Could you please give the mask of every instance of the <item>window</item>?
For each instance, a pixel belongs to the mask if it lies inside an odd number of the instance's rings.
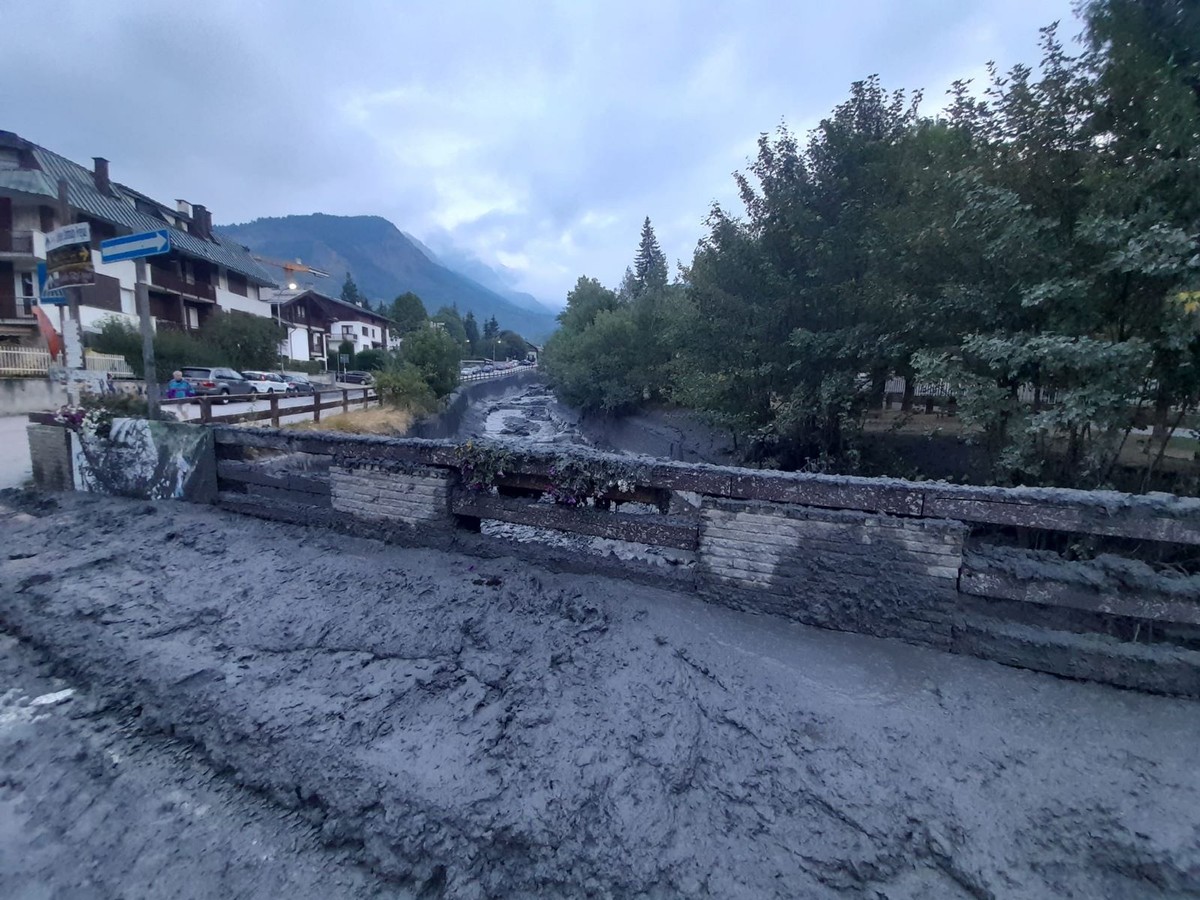
[[[244,297],[248,295],[248,279],[231,271],[227,273],[228,290],[232,293],[237,294]]]
[[[361,326],[361,332],[363,336],[368,336],[369,334],[368,328],[365,326]]]
[[[342,325],[342,332],[343,336],[350,337],[354,336],[353,326],[349,325]]]

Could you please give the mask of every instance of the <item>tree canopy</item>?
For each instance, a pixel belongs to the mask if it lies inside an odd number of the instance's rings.
[[[705,233],[679,284],[667,285],[665,261],[647,217],[634,261],[617,293],[584,276],[570,293],[545,355],[546,368],[566,400],[587,408],[619,411],[662,398],[684,403],[734,431],[757,458],[774,465],[854,471],[859,461],[865,411],[880,402],[888,377],[905,378],[907,405],[919,380],[949,385],[962,421],[985,449],[994,481],[1006,483],[1106,485],[1135,421],[1154,421],[1159,458],[1172,428],[1200,404],[1200,319],[1193,298],[1200,297],[1200,45],[1200,7],[1188,0],[1089,0],[1078,7],[1085,29],[1082,54],[1068,54],[1052,26],[1042,29],[1040,65],[990,69],[983,92],[965,81],[955,83],[947,110],[935,117],[921,113],[921,94],[886,90],[877,76],[863,80],[804,138],[783,127],[760,138],[756,158],[736,177],[741,209],[712,208]]]

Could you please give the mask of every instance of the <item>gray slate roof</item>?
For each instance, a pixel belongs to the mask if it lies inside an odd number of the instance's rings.
[[[96,188],[91,170],[37,145],[28,143],[42,171],[38,173],[27,170],[12,170],[0,172],[4,187],[28,193],[47,196],[57,200],[57,184],[60,178],[67,180],[69,204],[91,217],[115,224],[120,230],[134,233],[169,228],[173,248],[182,254],[223,266],[246,277],[253,283],[263,286],[275,286],[274,277],[253,258],[245,247],[215,234],[213,240],[206,240],[166,223],[164,219],[134,208],[134,199],[148,201],[176,216],[175,212],[116,182],[112,183],[113,196],[105,195]],[[9,184],[10,177],[20,180],[21,184]]]
[[[309,297],[336,309],[340,308],[389,326],[393,324],[389,318],[379,313],[322,293],[313,289],[305,289],[292,296],[284,298],[264,298],[274,305],[283,306],[290,306],[302,298]]]

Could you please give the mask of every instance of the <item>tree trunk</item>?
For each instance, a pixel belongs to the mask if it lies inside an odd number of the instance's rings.
[[[1168,436],[1168,419],[1170,408],[1169,396],[1160,388],[1155,399],[1152,437],[1154,441],[1166,441]]]

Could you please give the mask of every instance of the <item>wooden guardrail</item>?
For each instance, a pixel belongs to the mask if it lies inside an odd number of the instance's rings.
[[[187,398],[167,399],[160,402],[165,406],[182,406],[195,403],[199,406],[198,422],[205,425],[235,424],[270,420],[272,426],[278,428],[282,417],[301,415],[311,415],[314,421],[319,421],[323,410],[339,409],[343,413],[348,413],[353,407],[366,409],[373,402],[378,402],[378,396],[373,388],[343,389],[315,392],[308,404],[280,406],[281,400],[298,398],[303,395],[282,393],[213,396],[203,395]],[[267,409],[220,415],[213,415],[213,405],[240,402],[258,403],[266,400]],[[324,399],[329,394],[341,395],[332,399]]]

